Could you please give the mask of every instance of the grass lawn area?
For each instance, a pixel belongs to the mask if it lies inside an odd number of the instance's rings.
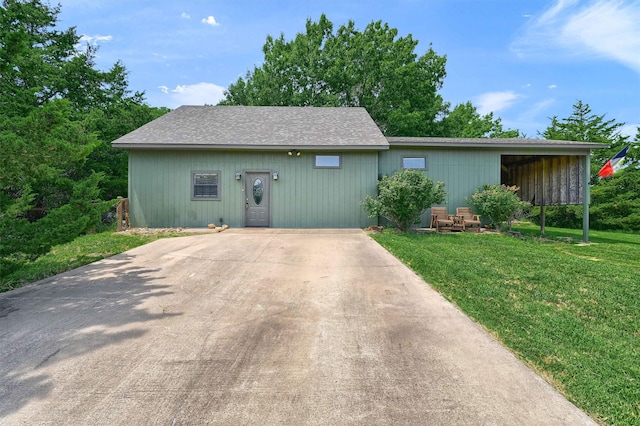
[[[640,425],[640,235],[597,231],[590,231],[590,245],[579,244],[583,231],[547,228],[546,238],[567,237],[561,243],[538,239],[539,228],[530,224],[513,227],[526,237],[520,239],[506,235],[461,233],[416,235],[385,232],[371,236],[411,268],[449,300],[482,325],[521,359],[549,381],[569,399],[599,422],[615,425]]]
[[[0,274],[0,292],[7,291],[21,286],[111,256],[164,237],[181,236],[186,234],[145,234],[141,235],[109,232],[104,232],[82,236],[69,243],[53,247],[49,253],[31,262],[27,262],[18,270],[6,276]]]

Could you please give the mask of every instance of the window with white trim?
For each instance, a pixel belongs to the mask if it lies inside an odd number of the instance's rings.
[[[407,169],[426,170],[427,168],[427,160],[425,156],[419,157],[411,157],[407,156],[402,158],[402,165],[403,169]]]
[[[220,200],[220,171],[194,171],[192,174],[191,184],[192,188],[192,200]]]
[[[341,168],[341,155],[315,155],[315,159],[314,166],[316,168]]]

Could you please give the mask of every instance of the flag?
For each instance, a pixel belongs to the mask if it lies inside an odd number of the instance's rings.
[[[601,178],[603,178],[611,176],[622,167],[623,161],[625,157],[630,146],[627,146],[619,152],[602,167],[598,173]]]

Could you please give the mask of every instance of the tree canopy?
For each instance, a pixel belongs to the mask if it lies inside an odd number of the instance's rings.
[[[416,53],[418,42],[409,35],[403,37],[398,35],[398,30],[380,21],[370,23],[363,31],[357,30],[353,20],[335,30],[333,24],[323,13],[317,22],[307,20],[305,33],[298,33],[293,40],[286,40],[283,33],[277,39],[269,35],[263,48],[264,63],[240,78],[225,91],[226,98],[220,105],[322,106],[365,107],[385,136],[462,136],[470,134],[480,137],[493,136],[517,136],[517,131],[503,132],[501,123],[490,115],[480,116],[470,103],[459,106],[450,113],[450,106],[439,93],[446,75],[446,56],[438,55],[431,45],[421,56]]]
[[[572,107],[572,112],[569,117],[560,119],[556,116],[550,117],[551,123],[540,135],[547,139],[602,143],[610,146],[606,149],[597,149],[592,152],[592,173],[596,174],[603,164],[630,143],[630,137],[621,134],[621,130],[625,123],[617,123],[615,119],[606,119],[606,114],[596,115],[588,104],[578,100]],[[627,162],[632,163],[640,161],[640,154],[636,153],[637,150],[630,150],[627,156]]]
[[[640,151],[637,147],[640,142],[640,127],[634,141],[619,132],[625,123],[619,123],[614,119],[606,119],[605,114],[600,115],[593,113],[590,105],[578,100],[572,107],[572,112],[569,117],[560,119],[556,116],[550,118],[551,123],[540,135],[548,139],[603,143],[609,146],[605,149],[593,149],[591,159],[591,191],[590,222],[593,229],[640,230],[640,217],[637,213],[640,203]],[[556,206],[547,208],[545,221],[548,226],[571,227],[578,228],[582,226],[582,207],[572,206]],[[626,168],[617,172],[611,177],[600,179],[597,174],[600,169],[606,162],[627,145],[631,145],[625,159]]]
[[[63,30],[56,29],[60,6],[53,7],[38,0],[3,0],[0,6],[0,142],[3,152],[0,160],[0,268],[5,274],[10,263],[25,257],[32,257],[44,253],[50,246],[97,226],[100,216],[95,207],[97,200],[118,195],[126,196],[127,153],[111,149],[109,142],[164,113],[166,109],[151,108],[145,105],[142,93],[129,93],[126,68],[119,61],[106,71],[97,70],[94,60],[96,49],[87,45],[82,47],[74,27]]]

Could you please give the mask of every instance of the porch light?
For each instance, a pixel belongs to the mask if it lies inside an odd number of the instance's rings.
[[[241,180],[241,174],[240,172],[236,172],[235,175],[235,179],[237,180]]]
[[[278,172],[273,172],[272,176],[273,178],[273,180],[278,180]]]

